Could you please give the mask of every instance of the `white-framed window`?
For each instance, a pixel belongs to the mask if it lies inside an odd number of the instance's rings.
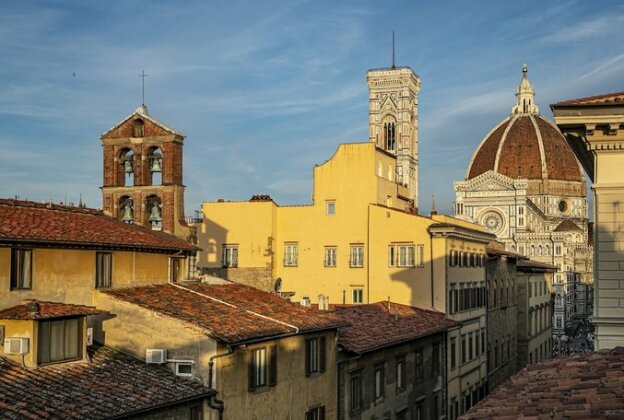
[[[350,267],[364,267],[364,244],[354,244],[350,246]]]
[[[424,245],[419,244],[417,247],[417,258],[416,263],[418,267],[424,267]]]
[[[284,266],[298,266],[298,243],[285,243],[284,260]]]
[[[177,376],[188,377],[192,376],[192,372],[193,362],[188,361],[190,362],[176,362],[175,368],[175,372]]]
[[[415,249],[414,245],[398,245],[398,267],[413,267],[415,264]]]
[[[238,254],[239,250],[238,245],[230,244],[224,244],[222,251],[222,267],[238,267]]]
[[[337,263],[337,247],[333,246],[327,246],[324,250],[324,266],[327,267],[336,267]]]
[[[415,267],[415,246],[412,244],[391,244],[388,251],[389,261],[389,267]]]
[[[326,214],[327,216],[331,216],[335,215],[336,211],[336,201],[334,200],[327,200],[326,203]]]
[[[355,288],[353,289],[352,290],[352,303],[360,304],[363,303],[363,289],[361,288]]]

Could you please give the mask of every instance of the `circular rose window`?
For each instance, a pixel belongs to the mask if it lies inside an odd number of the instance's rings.
[[[496,212],[490,211],[484,215],[482,224],[491,232],[495,232],[501,229],[503,224],[503,220],[500,214]]]

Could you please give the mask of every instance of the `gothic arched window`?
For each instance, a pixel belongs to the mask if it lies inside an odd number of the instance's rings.
[[[388,151],[396,151],[396,145],[395,122],[385,122],[384,125],[384,149]]]

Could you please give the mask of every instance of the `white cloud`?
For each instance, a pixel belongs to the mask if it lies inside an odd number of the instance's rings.
[[[550,43],[565,43],[582,40],[588,38],[598,37],[603,36],[615,31],[619,32],[624,24],[624,15],[617,15],[613,16],[600,16],[587,21],[583,21],[576,25],[566,27],[544,37],[542,41]]]

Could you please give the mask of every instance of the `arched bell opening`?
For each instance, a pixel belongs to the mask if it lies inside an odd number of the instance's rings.
[[[149,185],[162,185],[162,169],[163,157],[162,150],[158,147],[151,147],[148,151],[147,159],[148,161],[148,175]]]
[[[119,220],[125,223],[130,224],[134,224],[134,204],[132,199],[128,196],[124,196],[119,199],[118,206],[118,210],[117,215]]]
[[[133,137],[140,138],[140,137],[144,137],[144,123],[142,119],[138,118],[133,121]]]
[[[161,198],[155,195],[147,196],[146,202],[146,206],[147,224],[152,230],[156,230],[158,231],[162,230],[162,203]]]
[[[124,148],[120,151],[118,159],[119,165],[118,172],[120,175],[118,178],[121,186],[134,186],[134,153],[130,148]]]

